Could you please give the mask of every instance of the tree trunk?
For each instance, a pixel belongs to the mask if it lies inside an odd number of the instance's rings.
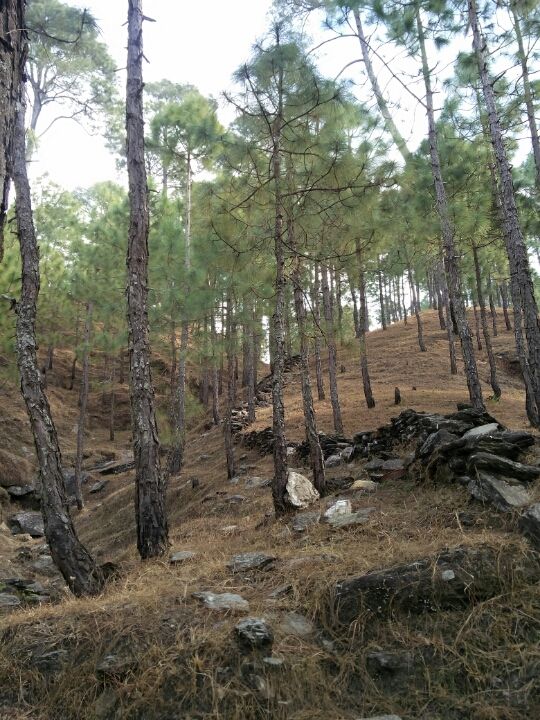
[[[355,252],[357,261],[358,273],[358,281],[360,302],[359,321],[359,337],[360,363],[363,386],[364,395],[368,409],[375,407],[375,402],[372,391],[369,371],[366,340],[366,328],[367,322],[366,318],[367,312],[367,305],[365,281],[365,276],[360,242],[357,237],[355,241]]]
[[[419,348],[421,352],[427,352],[423,336],[423,323],[422,319],[414,281],[412,271],[409,265],[407,269],[411,297],[411,301],[417,324],[417,335]]]
[[[132,415],[133,421],[133,449],[135,463],[137,544],[142,560],[164,554],[168,546],[168,528],[165,503],[165,485],[160,466],[158,433],[154,405],[154,392],[151,374],[148,322],[148,232],[149,228],[148,193],[144,155],[143,91],[142,64],[143,55],[142,40],[142,25],[143,21],[142,0],[129,0],[128,27],[127,95],[126,104],[127,157],[130,209],[130,221],[127,258],[128,280],[127,294]]]
[[[216,330],[215,315],[212,311],[211,318],[212,355],[212,412],[213,422],[217,427],[220,423],[219,406],[219,389],[218,364],[216,355],[217,335]]]
[[[493,352],[491,340],[489,333],[488,323],[484,297],[482,287],[481,271],[478,254],[478,249],[474,241],[472,245],[476,284],[478,298],[480,309],[480,313],[482,328],[490,369],[490,382],[494,395],[497,400],[501,395],[501,389],[498,383],[496,368],[496,360]]]
[[[473,311],[475,322],[475,331],[477,343],[477,348],[480,352],[482,349],[481,334],[480,317],[478,313],[478,308],[477,304],[476,299],[473,294]]]
[[[324,494],[325,484],[325,478],[324,459],[319,440],[316,423],[311,386],[309,363],[309,347],[306,335],[306,314],[303,295],[303,291],[301,286],[300,257],[296,256],[294,260],[294,266],[292,278],[296,317],[299,337],[301,364],[301,385],[306,438],[309,445],[311,465],[313,476],[313,484],[320,494]],[[293,229],[289,226],[289,247],[294,247]],[[292,225],[292,221],[289,221],[288,225]]]
[[[235,357],[234,349],[235,339],[234,335],[233,304],[230,294],[227,299],[226,351],[227,359],[227,405],[223,428],[227,470],[227,476],[230,481],[236,475],[234,449],[231,426],[236,382],[234,361]]]
[[[21,381],[21,388],[33,434],[39,470],[41,504],[46,538],[50,548],[53,560],[73,593],[77,596],[99,594],[104,584],[104,574],[78,538],[70,514],[65,489],[61,455],[56,429],[52,419],[49,405],[41,384],[37,358],[37,347],[35,329],[37,305],[40,286],[39,253],[33,220],[30,188],[27,175],[25,147],[25,104],[21,96],[17,116],[13,147],[13,177],[16,193],[16,217],[22,267],[21,282],[21,296],[17,309],[16,336],[18,365]]]
[[[319,265],[315,263],[314,274],[314,280],[312,288],[312,301],[315,326],[314,333],[314,350],[317,388],[318,401],[325,400],[325,394],[323,374],[322,370],[321,351],[321,332],[320,323],[321,319],[320,308],[320,294],[319,271]]]
[[[112,443],[115,439],[115,422],[116,400],[115,387],[116,365],[114,357],[111,362],[110,389],[110,397],[109,420],[109,439]]]
[[[379,295],[380,315],[381,325],[384,332],[387,328],[386,321],[386,317],[384,303],[384,299],[382,278],[381,261],[379,254],[377,257],[378,264],[377,271],[378,281]]]
[[[78,510],[82,510],[84,506],[84,501],[82,493],[82,467],[84,444],[85,425],[89,387],[89,359],[92,316],[93,307],[91,302],[87,302],[86,307],[86,316],[84,332],[84,346],[83,351],[82,374],[79,397],[79,416],[77,432],[77,441],[75,471],[75,493]]]
[[[256,360],[255,349],[255,309],[254,302],[251,300],[250,317],[249,322],[244,327],[247,331],[247,354],[244,360],[247,364],[245,381],[246,379],[248,414],[248,420],[251,424],[256,419],[255,400],[255,364]]]
[[[352,277],[350,273],[348,273],[349,287],[353,303],[353,315],[354,333],[356,338],[360,337],[359,336],[359,315],[357,294],[355,289],[354,284]]]
[[[405,141],[394,122],[378,82],[377,77],[371,62],[368,44],[366,40],[362,25],[360,11],[356,8],[353,12],[357,30],[357,35],[360,43],[363,59],[368,77],[378,106],[385,123],[386,130],[388,131],[405,162],[412,156],[408,149]]]
[[[506,282],[503,282],[500,287],[501,299],[505,324],[507,331],[512,331],[512,326],[509,315],[508,308],[508,292]]]
[[[287,446],[285,432],[285,418],[283,396],[283,386],[285,345],[284,332],[285,289],[286,285],[283,236],[282,174],[281,163],[283,119],[283,69],[279,67],[277,81],[278,105],[276,117],[272,127],[272,169],[273,173],[275,218],[274,233],[274,250],[276,266],[275,293],[275,307],[272,319],[273,331],[272,345],[273,353],[272,361],[273,365],[272,378],[273,428],[274,443],[273,447],[274,475],[272,483],[273,500],[276,516],[282,515],[290,510],[286,501],[286,489],[288,478]]]
[[[481,386],[479,380],[471,333],[467,322],[461,289],[461,278],[454,232],[449,212],[446,190],[442,175],[434,110],[432,85],[419,4],[415,2],[417,32],[422,58],[422,70],[426,92],[426,101],[428,120],[428,134],[432,172],[435,187],[437,211],[441,225],[445,264],[450,304],[453,309],[460,339],[465,371],[471,404],[476,409],[484,409]]]
[[[334,276],[335,280],[334,282],[336,306],[337,310],[337,319],[339,339],[341,345],[345,344],[344,343],[343,328],[343,318],[342,295],[341,274],[338,268],[334,268]]]
[[[322,284],[323,306],[325,321],[325,331],[328,350],[329,376],[330,393],[333,415],[334,431],[339,434],[343,434],[343,426],[339,401],[337,381],[337,353],[335,339],[333,315],[332,311],[330,290],[328,280],[328,270],[326,266],[322,264]]]
[[[538,320],[538,313],[526,244],[523,237],[516,204],[511,168],[505,148],[503,135],[494,92],[493,82],[490,76],[486,60],[487,50],[486,43],[481,34],[475,0],[468,0],[469,21],[473,35],[473,48],[475,52],[487,111],[491,140],[495,157],[498,177],[497,190],[505,243],[512,280],[511,285],[512,303],[518,310],[523,319],[527,349],[520,342],[520,349],[527,352],[527,363],[522,362],[522,367],[532,375],[526,382],[533,393],[536,412],[532,413],[534,417],[538,418],[540,407],[540,328]],[[519,341],[516,335],[516,346]]]
[[[0,5],[0,25],[2,42],[0,42],[0,263],[3,258],[3,233],[8,207],[10,182],[13,174],[14,135],[17,107],[20,97],[20,90],[23,80],[27,51],[27,46],[24,20],[25,4],[24,0],[4,0]]]
[[[497,316],[496,309],[493,297],[493,290],[492,286],[491,275],[488,275],[488,292],[489,304],[492,322],[493,332],[493,336],[496,337],[498,336],[497,320]]]

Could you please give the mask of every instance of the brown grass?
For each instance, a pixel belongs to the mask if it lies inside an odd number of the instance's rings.
[[[516,555],[530,551],[514,532],[515,520],[470,503],[463,488],[426,486],[413,479],[385,483],[377,493],[355,499],[355,508],[377,507],[368,525],[336,532],[321,524],[300,537],[291,531],[288,520],[274,521],[269,489],[254,490],[227,483],[220,431],[191,435],[186,465],[181,475],[170,482],[169,505],[172,548],[195,550],[197,559],[177,568],[158,561],[139,564],[135,551],[131,475],[112,477],[103,497],[93,497],[76,521],[83,540],[102,559],[121,563],[122,576],[98,599],[77,600],[69,597],[57,604],[17,612],[0,620],[0,718],[32,718],[36,720],[111,718],[141,719],[166,718],[241,720],[269,718],[342,720],[393,712],[408,720],[523,720],[540,714],[540,698],[536,680],[540,666],[540,602],[537,588],[515,586],[509,577],[504,594],[465,610],[377,620],[367,614],[345,629],[334,624],[330,605],[335,581],[373,569],[432,555],[449,546],[486,543],[496,547],[514,546]],[[339,351],[347,370],[339,379],[346,433],[377,427],[398,412],[392,403],[395,384],[401,388],[405,406],[447,412],[466,397],[463,376],[448,376],[445,344],[433,313],[425,316],[428,354],[418,353],[413,325],[370,333],[369,348],[377,407],[369,412],[362,401],[355,346]],[[239,592],[251,603],[249,615],[266,617],[275,630],[274,656],[284,658],[283,670],[260,666],[255,672],[266,681],[266,691],[257,693],[250,685],[248,659],[240,654],[231,637],[238,616],[209,612],[190,596],[193,591],[204,590]],[[376,678],[367,669],[367,654],[377,648],[410,653],[415,659],[409,676]],[[526,427],[522,389],[516,379],[502,373],[503,399],[490,410],[511,427]],[[233,554],[249,550],[262,550],[278,557],[274,570],[245,576],[232,575],[225,565]],[[120,457],[130,449],[128,433],[119,433],[115,444],[108,443],[105,428],[94,426],[90,432],[88,465],[110,451]],[[72,453],[74,438],[70,426],[76,416],[76,401],[67,402],[68,391],[54,387],[51,392],[55,413],[59,413],[64,447]],[[127,648],[133,664],[122,677],[103,679],[96,672],[96,662],[107,652],[125,652]],[[293,379],[286,390],[287,430],[293,440],[304,436],[298,383]],[[302,639],[282,631],[280,623],[287,612],[300,612],[315,621],[316,636]],[[237,448],[249,475],[271,476],[271,459]],[[36,656],[59,648],[69,651],[69,661],[51,673],[36,667]],[[321,429],[331,431],[331,407],[327,401],[316,404]],[[246,495],[245,504],[229,507],[218,493]],[[290,583],[291,593],[273,601],[268,597],[273,588]],[[512,348],[511,335],[505,332],[495,341],[498,352]],[[270,424],[270,409],[260,409],[256,428]],[[464,528],[458,518],[461,510],[471,514],[475,524]],[[199,477],[200,487],[191,489],[191,476]],[[233,533],[223,529],[236,524]]]

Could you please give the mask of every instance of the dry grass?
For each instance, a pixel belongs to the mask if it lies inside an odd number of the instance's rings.
[[[540,668],[539,588],[521,587],[506,577],[502,595],[460,611],[393,616],[384,620],[365,614],[348,629],[337,626],[332,617],[332,591],[337,579],[435,554],[445,547],[486,543],[498,548],[514,545],[516,557],[530,550],[513,532],[515,520],[470,503],[463,488],[420,485],[413,479],[385,483],[377,493],[355,499],[355,508],[376,507],[369,523],[346,532],[320,525],[299,536],[291,531],[288,520],[274,521],[270,516],[272,507],[269,489],[250,489],[226,482],[221,433],[192,433],[185,469],[169,486],[169,509],[173,550],[193,550],[197,558],[177,568],[158,561],[139,564],[135,551],[131,475],[112,477],[103,497],[93,497],[76,521],[83,540],[103,560],[121,562],[122,574],[99,599],[79,600],[68,597],[59,603],[14,613],[0,620],[0,717],[40,720],[90,720],[94,718],[246,720],[268,718],[344,720],[393,712],[408,720],[523,720],[540,715],[540,700],[537,679]],[[393,327],[370,334],[369,347],[377,407],[369,412],[362,401],[355,347],[342,349],[340,360],[348,369],[339,379],[346,433],[379,426],[395,414],[393,386],[400,385],[405,406],[447,412],[467,396],[462,375],[452,379],[447,373],[446,348],[433,313],[426,316],[427,354],[417,353],[414,327]],[[283,670],[260,665],[255,673],[264,679],[264,688],[256,692],[250,684],[249,659],[239,653],[231,634],[239,616],[208,611],[190,595],[197,590],[238,592],[250,602],[249,615],[266,617],[275,630],[274,656],[284,659]],[[502,374],[503,398],[491,411],[511,427],[526,427],[522,390],[515,378]],[[411,654],[410,673],[375,677],[368,667],[367,654],[377,648]],[[225,565],[233,554],[258,549],[278,557],[274,569],[256,574],[232,575]],[[55,387],[50,392],[67,453],[73,452],[76,405],[67,391]],[[121,457],[130,450],[128,433],[119,433],[113,445],[106,440],[106,429],[94,424],[90,432],[88,465],[109,452]],[[287,389],[287,429],[292,439],[304,437],[298,384],[292,380]],[[127,653],[131,662],[122,676],[100,678],[95,664],[109,652]],[[280,627],[285,613],[300,612],[314,621],[317,633],[304,639]],[[271,476],[271,460],[240,449],[247,475]],[[38,656],[59,649],[68,650],[69,660],[50,673],[39,667]],[[316,404],[321,428],[331,432],[331,407],[327,401]],[[218,493],[242,494],[248,499],[241,505],[227,505]],[[509,332],[495,340],[498,352],[512,348]],[[290,583],[290,593],[277,599],[268,598],[273,589]],[[260,409],[256,428],[270,424],[270,410]],[[470,514],[474,524],[464,528],[458,517],[462,510]],[[193,475],[201,482],[197,489],[190,487]]]

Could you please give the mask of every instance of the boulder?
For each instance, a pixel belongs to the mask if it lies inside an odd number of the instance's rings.
[[[346,499],[340,499],[331,505],[324,513],[324,520],[328,522],[336,516],[341,515],[350,515],[352,512],[352,506],[350,500]]]
[[[95,494],[100,492],[105,489],[105,488],[108,484],[108,480],[100,480],[92,485],[89,489],[89,493],[91,494]]]
[[[418,457],[424,459],[428,457],[436,450],[440,447],[445,445],[458,439],[457,435],[443,429],[430,434],[424,442],[420,446],[418,450]]]
[[[43,519],[41,513],[29,511],[17,513],[9,519],[9,524],[12,534],[15,535],[27,533],[32,537],[43,537],[45,533],[44,528]]]
[[[342,461],[342,459],[340,455],[335,454],[328,457],[325,462],[325,467],[327,468],[331,468],[336,467],[340,465]]]
[[[477,437],[486,435],[490,435],[498,432],[499,428],[499,424],[496,422],[478,426],[471,429],[464,433],[463,437],[467,439],[468,438]]]
[[[315,631],[315,627],[309,619],[300,613],[290,612],[285,614],[280,623],[280,629],[283,633],[300,637],[305,638],[313,635]]]
[[[406,472],[406,463],[400,458],[393,458],[385,460],[378,458],[366,464],[365,469],[371,477],[381,481],[396,480],[405,476]]]
[[[484,452],[477,452],[470,456],[468,467],[469,472],[476,470],[485,470],[491,473],[496,473],[525,482],[530,482],[537,478],[540,474],[540,468],[520,463],[492,454]]]
[[[288,503],[293,507],[302,509],[307,507],[319,499],[319,494],[309,479],[297,472],[289,469],[286,490]]]
[[[5,450],[0,449],[0,487],[7,488],[13,486],[22,486],[31,483],[33,473],[30,463],[25,459],[15,455]]]
[[[353,513],[347,514],[339,514],[335,515],[328,520],[328,522],[333,529],[343,529],[359,525],[365,525],[369,520],[371,514],[377,509],[373,507],[365,508]]]
[[[235,638],[241,649],[246,650],[262,649],[267,650],[272,646],[274,639],[273,631],[263,618],[257,618],[251,617],[241,621],[235,626],[234,631]]]
[[[271,486],[271,479],[255,476],[254,476],[247,479],[245,483],[245,488],[263,488]]]
[[[512,484],[504,478],[495,476],[483,471],[477,471],[476,476],[472,478],[468,486],[468,490],[474,498],[482,502],[490,503],[503,512],[509,512],[524,507],[529,504],[530,498],[526,489],[519,485]]]
[[[0,592],[0,611],[8,609],[12,609],[21,606],[21,601],[17,595],[15,594]]]
[[[354,447],[352,446],[347,446],[341,451],[340,455],[342,462],[347,463],[351,462],[353,458],[354,452]]]
[[[379,488],[379,484],[371,480],[364,480],[360,479],[355,481],[351,486],[350,490],[361,491],[366,493],[375,492]]]
[[[248,552],[234,555],[227,565],[228,568],[234,573],[244,572],[254,570],[268,569],[274,562],[277,558],[261,552]]]
[[[319,523],[321,516],[321,514],[317,512],[307,512],[296,515],[292,523],[292,529],[296,532],[303,532],[309,528]]]
[[[7,492],[12,499],[17,500],[25,498],[34,495],[34,486],[29,484],[27,485],[18,486],[14,485],[7,488]]]
[[[518,523],[520,531],[527,537],[536,549],[540,550],[540,503],[536,503],[526,510],[521,516]]]
[[[215,593],[207,591],[191,593],[193,597],[199,600],[209,609],[220,611],[249,611],[249,602],[239,595],[232,593]]]
[[[540,577],[540,559],[532,554],[525,554],[510,545],[500,548],[484,545],[474,547],[462,546],[439,553],[433,557],[423,558],[415,562],[374,571],[338,582],[335,587],[333,598],[337,618],[343,623],[349,624],[367,610],[379,615],[386,615],[399,611],[415,614],[437,609],[448,610],[458,609],[497,596],[510,583],[517,587],[521,584],[535,584]]]

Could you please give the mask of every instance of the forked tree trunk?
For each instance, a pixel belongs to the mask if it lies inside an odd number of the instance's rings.
[[[81,510],[84,506],[84,501],[82,493],[82,466],[84,446],[85,425],[86,417],[89,388],[89,356],[93,306],[91,302],[87,302],[86,307],[86,315],[84,333],[84,346],[83,351],[82,374],[79,397],[79,417],[77,431],[77,440],[75,470],[75,495],[78,509]]]
[[[72,592],[77,596],[99,594],[104,584],[104,575],[92,557],[78,539],[70,514],[65,489],[61,455],[56,429],[52,419],[49,405],[41,384],[38,364],[35,328],[37,305],[40,286],[39,253],[33,221],[30,188],[27,175],[25,147],[25,104],[21,98],[16,121],[16,129],[13,146],[14,161],[13,176],[16,193],[16,216],[22,268],[21,281],[21,297],[17,308],[16,339],[18,364],[21,381],[21,388],[32,430],[38,463],[42,514],[44,521],[45,534],[53,560]]]
[[[359,339],[360,363],[364,396],[368,408],[375,408],[375,402],[371,386],[368,361],[366,340],[367,320],[367,308],[366,287],[361,245],[357,237],[355,244],[355,253],[357,262],[359,294],[360,298],[359,321]]]
[[[503,234],[510,269],[512,302],[523,321],[527,348],[524,347],[523,338],[519,341],[516,334],[516,346],[519,352],[527,352],[527,362],[522,362],[522,368],[530,374],[530,379],[526,379],[526,384],[533,393],[533,397],[528,399],[528,405],[534,402],[536,410],[528,414],[538,419],[540,408],[540,328],[538,320],[538,311],[527,251],[520,223],[516,202],[511,168],[507,154],[493,86],[487,63],[487,47],[479,26],[476,0],[468,0],[468,16],[473,35],[473,48],[475,52],[487,111],[490,134],[495,157],[498,179],[497,186],[498,202],[503,228]]]
[[[132,416],[133,424],[133,447],[136,477],[136,495],[137,547],[142,559],[160,556],[166,552],[168,545],[168,527],[165,502],[165,483],[160,469],[159,442],[154,403],[154,390],[151,376],[148,319],[148,236],[149,226],[148,195],[144,151],[143,87],[142,68],[143,53],[142,42],[143,13],[141,0],[128,0],[128,49],[126,115],[128,180],[129,184],[130,218],[127,259],[128,281],[127,294]]]
[[[480,307],[480,315],[483,335],[490,368],[490,382],[494,395],[497,400],[501,395],[501,389],[498,383],[496,367],[496,360],[493,351],[489,330],[484,295],[483,296],[481,271],[478,253],[478,248],[473,241],[472,246],[478,299]]]
[[[318,435],[311,386],[309,362],[309,346],[306,334],[306,314],[301,283],[301,264],[300,256],[295,256],[292,279],[296,318],[299,338],[301,365],[301,383],[303,408],[306,436],[310,451],[310,458],[314,485],[321,495],[325,492],[325,478],[324,459]],[[288,235],[289,247],[295,247],[294,238],[294,231],[291,220],[288,221],[289,231]]]
[[[326,266],[322,264],[322,283],[323,305],[325,320],[325,332],[328,351],[329,377],[330,392],[333,415],[333,423],[335,432],[339,434],[343,434],[343,426],[339,398],[337,382],[337,355],[330,290],[328,280],[328,271]]]
[[[422,60],[422,70],[426,93],[426,102],[428,121],[428,135],[432,172],[435,189],[437,211],[441,226],[445,265],[450,305],[453,310],[460,339],[465,372],[471,404],[475,409],[484,410],[481,385],[479,380],[471,333],[467,322],[461,288],[461,278],[454,232],[449,212],[446,188],[443,180],[439,152],[430,69],[426,50],[424,30],[422,23],[419,2],[415,0],[415,8],[417,31]]]
[[[318,400],[321,401],[325,399],[324,381],[323,377],[321,355],[321,331],[320,324],[321,320],[320,307],[320,298],[319,265],[315,263],[314,274],[314,280],[312,288],[312,302],[315,327],[314,332],[314,349],[316,376],[317,390]]]

